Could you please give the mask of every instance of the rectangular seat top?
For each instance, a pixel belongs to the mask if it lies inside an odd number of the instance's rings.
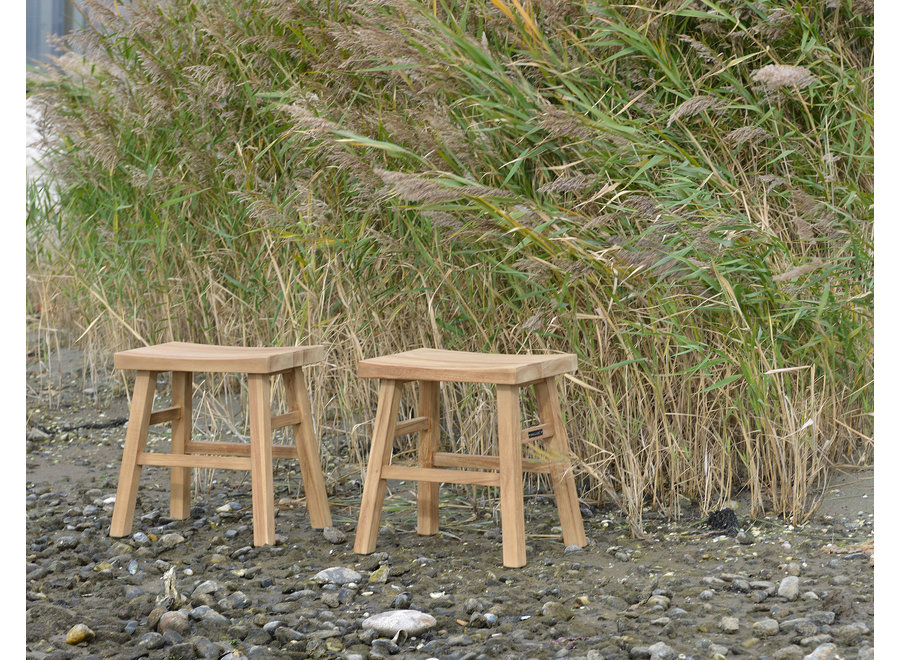
[[[358,361],[358,375],[365,378],[486,383],[511,385],[528,383],[577,370],[577,357],[573,354],[531,355],[480,353],[421,348],[396,354]]]
[[[285,347],[237,347],[178,342],[171,342],[162,344],[138,348],[114,353],[114,368],[153,371],[175,371],[270,374],[319,362],[324,359],[324,346],[316,345]]]

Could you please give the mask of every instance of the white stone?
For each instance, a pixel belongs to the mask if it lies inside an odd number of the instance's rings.
[[[844,656],[839,653],[835,644],[829,643],[819,645],[812,653],[804,656],[804,660],[843,660]]]
[[[402,630],[410,636],[417,636],[436,625],[436,619],[431,615],[415,610],[391,610],[374,615],[364,620],[361,626],[365,629],[372,629],[378,634],[383,636],[392,637]]]
[[[320,584],[326,583],[342,585],[354,582],[358,583],[362,579],[362,575],[351,569],[343,567],[330,567],[319,572],[313,578],[314,581]]]

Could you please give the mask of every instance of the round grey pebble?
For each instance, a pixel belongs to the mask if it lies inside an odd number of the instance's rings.
[[[148,632],[142,636],[138,642],[138,645],[149,650],[161,649],[164,644],[164,640],[162,635],[156,632]]]
[[[769,618],[764,618],[752,624],[752,631],[755,635],[768,637],[778,634],[780,627],[779,623],[775,619]]]

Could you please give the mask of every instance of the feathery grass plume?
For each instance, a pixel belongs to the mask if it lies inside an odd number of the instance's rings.
[[[771,133],[757,126],[743,126],[729,132],[724,139],[727,144],[733,147],[739,147],[745,143],[754,145],[764,140],[774,137]]]
[[[550,182],[544,184],[538,188],[538,192],[545,193],[553,192],[560,193],[568,193],[581,191],[591,187],[599,181],[600,177],[596,175],[589,175],[579,174],[561,176]]]
[[[795,19],[794,14],[782,8],[775,8],[768,14],[764,23],[756,25],[750,30],[750,34],[754,35],[766,42],[774,42],[784,37],[788,29]]]
[[[634,211],[637,215],[649,218],[653,218],[659,214],[660,208],[656,201],[651,197],[644,195],[629,195],[624,200],[624,206]]]
[[[783,87],[794,87],[802,89],[810,85],[816,78],[806,67],[787,65],[769,64],[753,72],[751,78],[762,84],[768,92],[774,91]]]
[[[802,240],[812,240],[815,236],[814,226],[802,218],[798,215],[793,216],[793,223],[797,233],[798,238]]]
[[[581,118],[570,112],[557,108],[550,107],[540,114],[539,126],[553,138],[573,138],[581,140],[590,139],[596,132],[584,124]]]
[[[874,15],[874,0],[853,0],[852,6],[852,10],[855,15],[870,16]]]
[[[701,42],[689,36],[689,35],[682,34],[678,36],[680,41],[688,44],[697,54],[702,60],[708,64],[714,64],[719,62],[718,58],[708,46]]]
[[[773,281],[780,283],[783,282],[793,281],[804,275],[814,272],[826,264],[819,259],[815,259],[808,263],[797,266],[773,276]]]
[[[406,201],[434,204],[456,200],[467,196],[480,197],[506,197],[510,195],[503,190],[477,185],[452,186],[433,179],[412,175],[403,172],[391,171],[377,168],[373,171],[382,181],[390,187],[389,195],[395,195]]]
[[[725,102],[715,97],[707,95],[699,95],[691,98],[679,105],[670,115],[667,122],[667,127],[669,127],[676,121],[682,118],[693,116],[705,111],[718,109],[724,106]]]
[[[776,175],[767,174],[750,177],[751,182],[758,184],[766,188],[766,193],[769,193],[779,187],[787,184],[788,182],[786,178]]]

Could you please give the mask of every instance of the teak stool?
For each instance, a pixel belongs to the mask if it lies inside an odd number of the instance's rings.
[[[171,467],[170,518],[186,519],[190,512],[190,468],[251,470],[254,546],[275,544],[273,473],[272,457],[299,459],[312,528],[331,526],[331,518],[312,420],[310,401],[302,371],[302,366],[322,362],[325,348],[320,345],[278,348],[232,347],[172,342],[115,353],[115,368],[137,370],[110,533],[112,537],[127,536],[131,530],[142,465]],[[195,442],[191,441],[193,376],[195,372],[248,373],[250,433],[250,444],[231,442]],[[171,454],[146,452],[148,425],[172,421]],[[172,406],[151,413],[158,372],[172,371]],[[290,411],[272,418],[270,408],[270,379],[277,374],[282,376]],[[295,445],[272,446],[272,429],[293,426]]]
[[[585,546],[586,539],[570,462],[567,435],[563,424],[554,377],[577,369],[576,356],[571,354],[545,355],[514,355],[459,352],[424,348],[361,361],[357,369],[360,377],[382,379],[354,549],[360,555],[374,552],[381,517],[386,480],[394,479],[417,481],[417,530],[420,535],[432,535],[438,533],[438,491],[440,482],[500,487],[500,498],[504,567],[522,567],[526,562],[523,497],[523,471],[550,473],[555,494],[564,541],[567,545]],[[499,456],[463,455],[439,451],[439,390],[441,381],[495,384],[497,389]],[[418,467],[391,465],[392,445],[394,437],[418,431]],[[398,424],[400,387],[405,381],[419,381],[419,416]],[[519,390],[523,386],[535,386],[541,424],[521,430]],[[522,460],[522,443],[546,439],[549,461]],[[473,471],[439,469],[448,468],[477,468]]]

